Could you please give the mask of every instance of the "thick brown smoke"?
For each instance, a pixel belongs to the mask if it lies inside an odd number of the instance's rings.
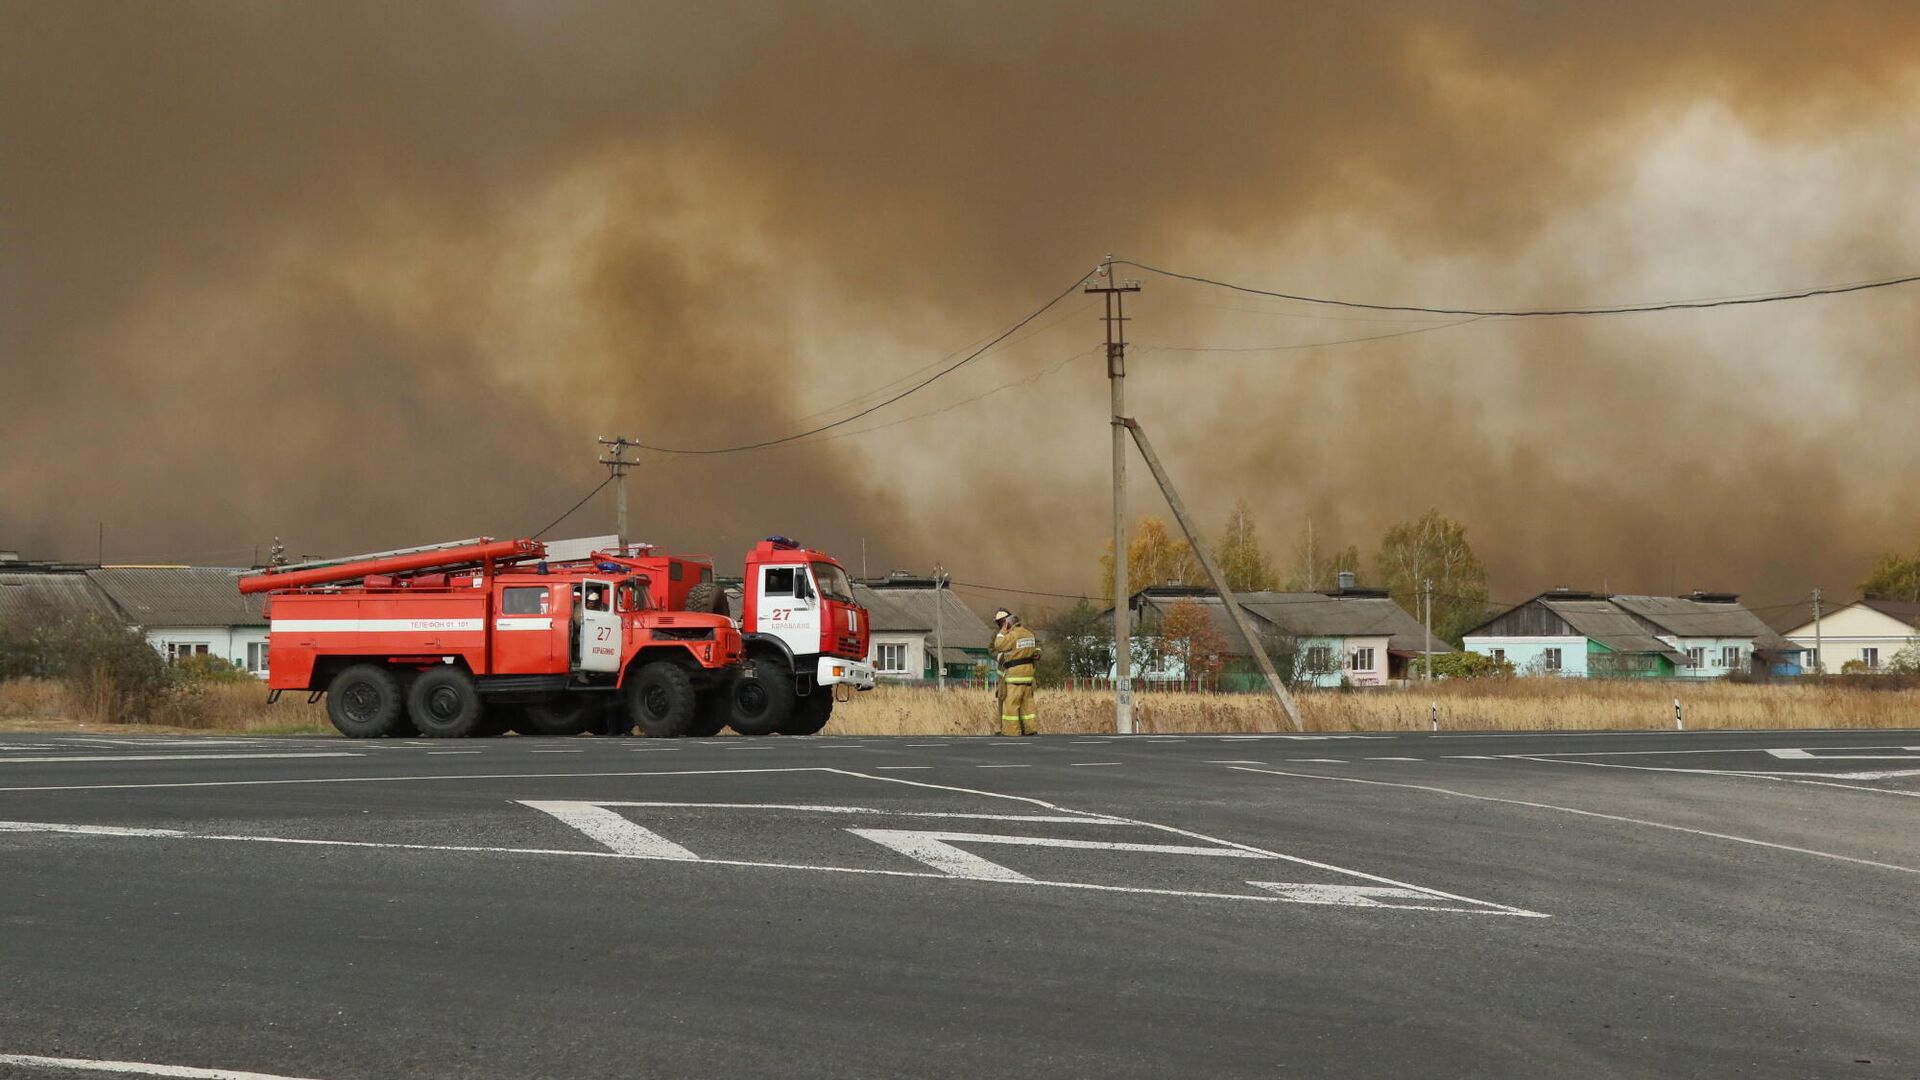
[[[102,521],[110,560],[244,561],[276,533],[299,555],[538,529],[597,483],[593,437],[617,432],[689,448],[748,442],[806,429],[878,400],[861,396],[998,331],[1088,270],[1103,252],[1304,292],[1446,304],[1563,305],[1741,293],[1915,272],[1920,244],[1910,185],[1920,158],[1920,10],[1897,4],[1364,5],[1236,3],[1058,5],[0,4],[0,545],[40,556],[90,557]],[[1245,495],[1276,549],[1308,513],[1322,532],[1361,543],[1432,504],[1466,521],[1504,599],[1545,585],[1740,589],[1759,602],[1848,586],[1872,552],[1920,539],[1906,483],[1920,465],[1913,289],[1739,311],[1457,326],[1239,296],[1150,277],[1133,306],[1130,402],[1211,528]],[[722,458],[647,456],[631,487],[639,535],[732,558],[754,535],[791,532],[879,568],[947,563],[957,577],[1045,589],[1091,589],[1105,533],[1107,428],[1094,313],[1078,295],[987,358],[826,440]],[[557,529],[563,536],[610,528],[604,496]],[[1179,352],[1179,346],[1286,346],[1366,337],[1318,349]]]

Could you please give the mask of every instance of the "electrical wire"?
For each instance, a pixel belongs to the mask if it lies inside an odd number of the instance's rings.
[[[924,389],[945,376],[972,362],[1029,324],[1077,290],[1086,279],[1082,276],[1010,327],[964,357],[903,390],[846,417],[800,432],[772,439],[732,446],[704,448],[667,447],[641,443],[639,448],[667,454],[704,456],[735,453],[784,445],[843,426],[888,406]]]
[[[1415,329],[1324,341],[1264,346],[1236,346],[1196,345],[1184,346],[1149,344],[1134,347],[1139,353],[1161,352],[1228,353],[1273,352],[1309,349],[1390,339],[1448,329],[1481,321],[1492,316],[1477,316],[1434,325],[1427,325]]]
[[[604,479],[570,508],[533,535],[532,539],[539,539],[577,511],[609,484],[613,478],[611,472],[608,477]]]
[[[1482,317],[1525,318],[1580,317],[1700,309],[1763,304],[1858,292],[1920,282],[1920,274],[1811,288],[1737,296],[1652,302],[1607,306],[1525,309],[1458,308],[1369,302],[1278,292],[1170,270],[1130,260],[1116,260],[1114,265],[1129,266],[1149,273],[1251,295],[1352,309]]]

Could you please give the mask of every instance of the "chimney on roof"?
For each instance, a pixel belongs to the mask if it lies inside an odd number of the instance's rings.
[[[1337,573],[1337,587],[1342,591],[1353,590],[1357,585],[1357,576],[1352,570],[1342,570]]]

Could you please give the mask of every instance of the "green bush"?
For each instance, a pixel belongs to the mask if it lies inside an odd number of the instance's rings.
[[[1512,662],[1475,652],[1455,652],[1436,655],[1431,659],[1435,678],[1469,679],[1480,678],[1507,678],[1516,674]],[[1427,660],[1423,657],[1415,660],[1409,667],[1409,673],[1424,674]]]

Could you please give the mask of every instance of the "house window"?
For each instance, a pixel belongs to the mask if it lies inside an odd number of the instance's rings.
[[[907,649],[906,643],[881,643],[876,646],[876,669],[881,672],[897,674],[905,673],[907,669],[906,653]]]
[[[1691,668],[1700,668],[1704,666],[1704,647],[1691,647],[1686,650],[1686,667]]]
[[[1546,671],[1562,671],[1562,650],[1556,646],[1543,649],[1543,666]]]
[[[1371,671],[1374,667],[1374,649],[1370,647],[1362,647],[1354,650],[1350,657],[1350,670],[1357,671]]]
[[[1879,665],[1879,649],[1875,647],[1863,647],[1861,651],[1861,660],[1864,666],[1869,669],[1877,669]]]
[[[210,645],[206,643],[180,642],[167,642],[167,658],[171,661],[182,660],[195,655],[209,655]]]
[[[1738,646],[1723,646],[1720,666],[1729,669],[1739,669],[1742,665],[1742,649]]]
[[[1309,671],[1315,673],[1323,673],[1333,670],[1331,648],[1325,645],[1313,645],[1307,651],[1307,666]]]
[[[1490,650],[1490,657],[1497,663],[1504,663],[1506,659],[1506,654],[1504,648],[1494,648]]]
[[[267,642],[252,642],[248,644],[246,664],[248,672],[259,673],[268,671],[268,655],[269,647]]]

